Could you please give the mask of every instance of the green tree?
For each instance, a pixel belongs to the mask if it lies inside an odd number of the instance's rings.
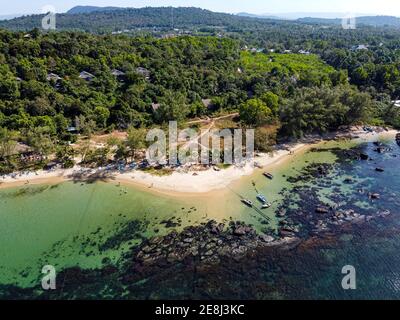
[[[160,105],[156,112],[156,120],[160,123],[171,121],[176,121],[180,122],[186,118],[190,111],[189,107],[186,101],[186,97],[181,93],[168,90],[165,94],[160,100]]]
[[[14,153],[16,148],[18,135],[16,132],[8,130],[7,128],[0,128],[0,157],[8,163],[9,159],[7,158],[10,156]]]
[[[261,100],[265,103],[272,112],[273,116],[277,116],[279,112],[279,99],[278,95],[277,95],[272,92],[266,92],[261,96]]]
[[[55,143],[54,141],[46,129],[47,128],[40,127],[36,127],[38,128],[34,128],[28,132],[26,139],[27,140],[27,144],[31,147],[33,151],[41,155],[45,158],[47,158],[52,151],[54,151]]]
[[[99,128],[105,128],[107,125],[107,120],[108,120],[110,116],[110,110],[104,107],[98,106],[94,109],[95,119],[96,122]]]
[[[145,148],[146,146],[146,130],[142,128],[136,129],[138,128],[130,127],[128,130],[128,134],[126,142],[126,144],[129,149],[129,153],[131,158],[134,159],[136,151],[139,149]]]
[[[270,108],[260,99],[250,99],[240,105],[239,110],[240,115],[240,119],[244,122],[249,125],[253,125],[258,126],[266,124],[272,120],[272,112]]]

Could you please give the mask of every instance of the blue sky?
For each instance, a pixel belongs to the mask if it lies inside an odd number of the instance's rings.
[[[235,13],[244,11],[257,14],[270,13],[305,12],[332,12],[378,14],[383,14],[400,16],[400,0],[292,0],[34,0],[15,0],[11,1],[7,0],[0,0],[0,15],[20,13],[40,13],[45,5],[51,5],[55,7],[58,12],[64,12],[76,5],[113,6],[132,7],[155,6],[192,6],[206,8],[214,11]]]

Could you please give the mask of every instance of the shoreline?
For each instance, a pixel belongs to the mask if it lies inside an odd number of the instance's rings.
[[[278,165],[290,157],[313,147],[323,142],[338,139],[353,139],[367,142],[375,138],[394,137],[398,131],[394,130],[375,132],[366,132],[357,127],[353,127],[349,132],[339,132],[331,133],[325,136],[311,136],[294,143],[289,143],[276,146],[276,150],[271,154],[262,154],[254,158],[254,163],[247,162],[243,167],[231,166],[229,168],[216,171],[211,167],[203,171],[195,171],[182,172],[174,171],[171,175],[159,176],[136,170],[125,173],[117,173],[105,174],[94,169],[89,169],[78,166],[70,169],[59,169],[51,171],[43,171],[19,173],[14,177],[8,176],[0,180],[0,189],[32,185],[51,184],[56,184],[69,181],[82,181],[97,180],[134,186],[150,192],[157,192],[169,195],[197,195],[223,189],[234,182],[245,176],[249,176],[261,169],[254,166],[255,161],[264,170],[273,165]],[[78,175],[83,172],[88,176],[82,175]]]

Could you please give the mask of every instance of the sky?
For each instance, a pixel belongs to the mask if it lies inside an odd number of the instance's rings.
[[[34,0],[0,0],[0,16],[11,14],[19,14],[42,13],[42,8],[47,5],[51,5],[56,8],[56,12],[64,12],[77,5],[110,6],[129,7],[133,7],[137,8],[147,6],[193,6],[220,12],[227,12],[231,13],[246,12],[258,14],[272,13],[309,12],[358,13],[380,15],[391,15],[400,16],[400,0],[305,0]]]

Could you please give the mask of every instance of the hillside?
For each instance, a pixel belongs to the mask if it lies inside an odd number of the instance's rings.
[[[365,16],[361,17],[356,17],[357,24],[361,25],[377,27],[384,27],[386,26],[391,27],[400,28],[400,18],[392,16]],[[314,24],[331,24],[340,25],[343,21],[340,19],[331,19],[315,18],[307,17],[305,18],[301,18],[296,21],[309,24],[311,23]]]
[[[217,13],[210,11],[197,8],[189,7],[174,8],[170,7],[149,7],[137,9],[132,8],[118,9],[115,10],[109,9],[98,11],[96,7],[80,7],[71,9],[68,13],[62,14],[57,14],[57,30],[78,30],[96,33],[100,33],[139,28],[194,28],[214,26],[215,27],[224,27],[229,29],[246,28],[255,28],[265,26],[269,21],[265,19],[257,19],[246,17],[241,17],[234,15],[223,13]],[[34,28],[40,28],[43,15],[30,15],[6,21],[0,21],[0,28],[15,30],[30,30]]]
[[[88,6],[76,6],[67,11],[67,14],[75,14],[90,13],[100,11],[109,11],[122,10],[125,8],[115,7],[106,7]]]

